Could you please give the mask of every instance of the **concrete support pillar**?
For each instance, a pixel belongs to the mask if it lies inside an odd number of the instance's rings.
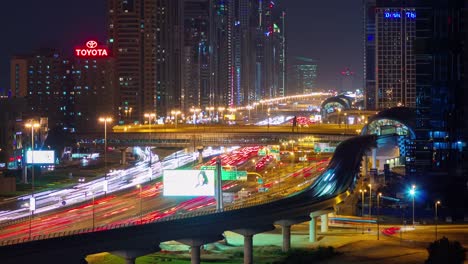
[[[122,165],[126,165],[126,149],[120,149],[121,153],[121,161]]]
[[[244,264],[253,264],[253,235],[244,235]]]
[[[200,264],[201,260],[201,256],[200,245],[193,245],[195,246],[191,246],[191,264]]]
[[[222,240],[224,236],[220,235],[218,235],[210,234],[203,237],[197,237],[182,239],[181,239],[177,241],[186,245],[190,246],[191,254],[191,263],[194,264],[199,264],[201,261],[201,252],[200,247],[205,244],[213,242]]]
[[[328,232],[328,214],[323,214],[325,215],[321,215],[321,232]]]
[[[155,248],[141,249],[127,249],[109,252],[112,254],[120,257],[124,259],[126,264],[135,264],[136,258],[142,256],[152,253],[160,251],[160,247],[153,247]]]
[[[239,234],[244,236],[244,264],[252,264],[253,262],[253,237],[255,234],[262,233],[268,231],[274,230],[276,228],[272,225],[267,225],[265,226],[259,226],[250,228],[231,230],[232,231]]]
[[[306,222],[310,221],[310,217],[308,216],[299,216],[301,217],[290,218],[279,220],[274,222],[275,225],[280,225],[282,228],[283,242],[282,246],[282,250],[283,252],[287,252],[290,250],[291,246],[291,226],[297,224]]]
[[[128,264],[135,264],[136,262],[135,263],[136,258],[125,258],[125,263]]]
[[[377,168],[376,165],[376,150],[377,150],[376,148],[372,148],[372,169],[376,169]]]
[[[291,244],[291,226],[287,225],[283,225],[285,226],[282,226],[282,231],[283,239],[282,250],[283,252],[287,252],[290,250]]]
[[[316,242],[317,240],[316,220],[316,217],[311,215],[311,219],[309,223],[309,241],[312,242]]]

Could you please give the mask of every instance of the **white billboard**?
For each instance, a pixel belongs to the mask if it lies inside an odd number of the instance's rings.
[[[164,196],[214,196],[215,189],[214,180],[215,179],[213,170],[164,170],[163,175],[163,182],[164,186],[163,193]]]
[[[29,164],[54,164],[55,156],[55,152],[53,151],[49,151],[33,150],[35,151],[28,150],[26,153],[26,163]],[[34,152],[34,156],[33,158],[33,154]]]

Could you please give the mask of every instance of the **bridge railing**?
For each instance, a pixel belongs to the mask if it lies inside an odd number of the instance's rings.
[[[209,208],[197,211],[172,215],[154,220],[150,221],[145,221],[135,220],[127,223],[103,225],[92,228],[86,228],[74,230],[58,232],[46,234],[36,235],[31,238],[27,237],[10,240],[5,240],[0,242],[0,246],[6,246],[28,242],[55,238],[75,235],[108,230],[123,228],[145,224],[150,224],[189,218],[197,217],[210,214],[221,213],[225,211],[231,211],[263,204],[266,204],[281,199],[282,195],[286,194],[287,190],[284,189],[274,193],[278,197],[272,197],[268,199],[260,199],[256,197],[252,199],[248,198],[245,202],[228,205],[223,208],[223,211],[219,212],[214,208]],[[149,210],[143,214],[154,212],[154,210]]]

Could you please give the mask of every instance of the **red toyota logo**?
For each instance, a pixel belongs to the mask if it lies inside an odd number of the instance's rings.
[[[86,46],[91,49],[92,49],[96,48],[98,44],[97,43],[96,41],[92,40],[86,42]]]

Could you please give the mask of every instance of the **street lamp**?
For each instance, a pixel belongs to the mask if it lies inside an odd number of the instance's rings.
[[[148,118],[149,128],[149,139],[151,143],[152,139],[151,132],[152,134],[151,127],[151,120],[155,118],[156,116],[156,114],[154,113],[145,113],[144,116]],[[151,147],[149,147],[149,155],[150,153],[149,161],[149,166],[151,167],[152,158],[151,151]]]
[[[346,133],[347,125],[347,113],[344,113],[344,125],[345,131]]]
[[[379,228],[380,208],[380,199],[382,195],[382,193],[378,193],[377,198],[377,212],[378,210],[377,215],[377,240],[379,240],[380,226]]]
[[[435,204],[435,240],[437,240],[437,232],[438,216],[438,204],[439,206],[441,202],[440,201],[436,201]]]
[[[248,109],[248,114],[249,122],[251,122],[251,110],[254,108],[250,105],[249,104],[246,108]]]
[[[34,197],[35,186],[34,177],[34,129],[40,127],[40,124],[33,121],[29,122],[31,123],[27,123],[24,125],[28,128],[31,128],[31,168],[32,186],[32,197]],[[26,183],[27,181],[27,176],[26,178]]]
[[[412,206],[413,204],[412,213],[412,220],[413,226],[414,228],[415,220],[414,216],[415,208],[415,192],[416,186],[414,185],[412,185],[412,187],[410,191],[410,195],[412,196]]]
[[[171,114],[175,116],[175,127],[177,130],[177,122],[178,124],[177,119],[177,115],[181,114],[181,111],[177,110],[173,110],[172,109]]]
[[[371,217],[371,213],[372,201],[372,185],[370,184],[368,184],[369,190],[369,217]]]
[[[190,111],[193,114],[192,119],[193,124],[195,127],[197,118],[197,113],[201,111],[200,109],[196,108],[191,108]]]
[[[212,106],[210,107],[206,107],[207,112],[208,111],[211,123],[213,120],[213,112],[215,108]]]
[[[267,109],[268,123],[268,130],[270,126],[270,108]]]
[[[361,194],[361,217],[365,216],[363,215],[364,211],[364,195],[367,190],[365,189],[361,189],[359,190]],[[362,234],[364,234],[364,223],[363,221],[362,228]]]
[[[99,122],[104,123],[104,137],[105,135],[104,142],[104,156],[105,174],[106,172],[105,179],[107,176],[107,168],[106,170],[107,162],[107,123],[113,122],[111,117],[100,117],[99,120]]]
[[[144,116],[146,118],[148,118],[148,121],[150,133],[151,133],[151,124],[152,118],[153,120],[156,116],[156,114],[154,113],[145,113]]]
[[[94,232],[95,226],[95,193],[93,191],[89,191],[91,192],[87,192],[92,195],[92,229]],[[87,194],[86,192],[85,195]]]
[[[226,108],[224,107],[218,107],[218,110],[221,114],[221,120],[224,120],[224,116],[223,113]],[[219,118],[218,116],[218,120],[219,122]]]
[[[342,112],[341,108],[338,108],[338,120],[339,128],[341,128],[341,110]]]
[[[140,224],[142,224],[142,186],[143,185],[139,184],[135,187],[139,188],[139,200],[140,214],[139,212],[140,218]]]

